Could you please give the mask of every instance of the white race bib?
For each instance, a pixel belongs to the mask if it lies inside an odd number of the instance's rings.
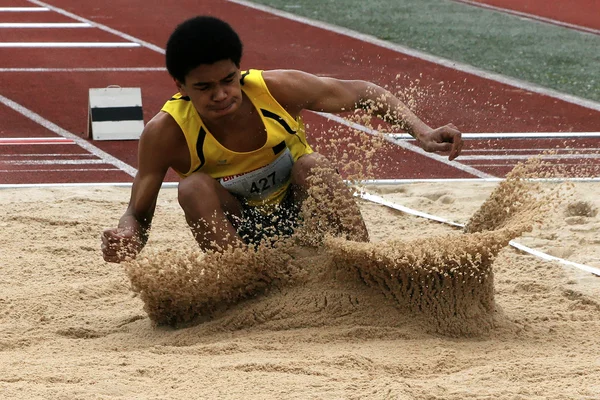
[[[287,183],[290,178],[292,167],[294,163],[290,150],[286,148],[286,150],[275,160],[269,164],[260,168],[246,173],[220,178],[219,180],[222,186],[230,192],[234,194],[250,200],[265,200],[278,191]]]

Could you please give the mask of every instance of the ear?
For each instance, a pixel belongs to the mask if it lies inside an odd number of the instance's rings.
[[[187,94],[185,90],[184,85],[182,82],[177,79],[174,79],[174,81],[178,89],[179,93],[181,93],[182,96],[187,96]]]

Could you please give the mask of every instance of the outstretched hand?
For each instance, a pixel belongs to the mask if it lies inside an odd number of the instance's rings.
[[[458,157],[462,149],[463,145],[462,134],[454,124],[448,124],[425,133],[418,138],[421,146],[425,151],[430,152],[449,153],[448,159],[451,161]]]
[[[132,229],[116,228],[114,229],[107,229],[102,232],[102,241],[101,248],[104,260],[108,262],[119,263],[129,258],[134,258],[143,246],[140,239]]]

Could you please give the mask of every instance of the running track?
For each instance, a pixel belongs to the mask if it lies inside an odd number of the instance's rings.
[[[137,143],[133,141],[101,142],[87,140],[88,89],[116,85],[142,88],[145,121],[149,120],[173,93],[175,87],[165,71],[162,50],[168,36],[175,25],[192,15],[189,10],[196,10],[228,20],[239,32],[246,44],[242,68],[296,68],[322,75],[374,81],[393,90],[398,87],[414,87],[417,78],[419,91],[428,95],[418,99],[418,114],[432,126],[453,122],[464,132],[578,132],[597,131],[600,124],[600,111],[466,73],[340,34],[222,0],[200,1],[184,0],[168,5],[164,1],[134,0],[127,1],[79,2],[71,0],[51,0],[45,3],[34,0],[0,0],[0,7],[50,7],[51,11],[19,13],[0,12],[0,22],[69,22],[92,24],[90,28],[32,29],[0,29],[0,42],[107,42],[136,47],[97,48],[22,48],[0,47],[0,184],[84,182],[130,182],[136,166]],[[557,160],[566,163],[595,163],[600,143],[599,138],[577,139],[519,139],[509,140],[468,140],[462,162],[443,163],[441,157],[432,157],[412,151],[410,142],[403,148],[390,144],[380,151],[374,161],[379,166],[376,178],[468,178],[478,176],[503,176],[520,157],[558,146],[578,148],[586,157]],[[312,143],[322,142],[338,124],[320,115],[308,113],[305,118]],[[533,10],[534,2],[530,1],[527,13],[549,8],[544,5]],[[496,156],[508,153],[512,159]],[[169,180],[176,180],[175,174],[169,174]]]
[[[472,2],[481,4],[481,6],[490,6],[513,11],[519,13],[528,14],[537,17],[552,20],[582,28],[588,28],[595,31],[600,31],[600,2],[596,0],[556,1],[530,0],[456,0],[456,1],[468,3]]]

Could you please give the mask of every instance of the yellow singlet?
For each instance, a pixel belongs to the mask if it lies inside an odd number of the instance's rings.
[[[179,125],[184,133],[191,157],[191,167],[187,172],[175,171],[182,177],[186,177],[197,171],[206,173],[219,180],[224,187],[232,193],[245,199],[250,206],[271,205],[277,204],[282,200],[289,185],[293,163],[301,156],[313,152],[306,140],[304,126],[300,117],[295,119],[272,97],[259,70],[249,70],[242,73],[241,88],[256,108],[265,126],[267,134],[266,143],[259,149],[249,152],[237,152],[229,150],[220,144],[207,129],[189,98],[178,93],[163,105],[162,111],[169,113]]]

